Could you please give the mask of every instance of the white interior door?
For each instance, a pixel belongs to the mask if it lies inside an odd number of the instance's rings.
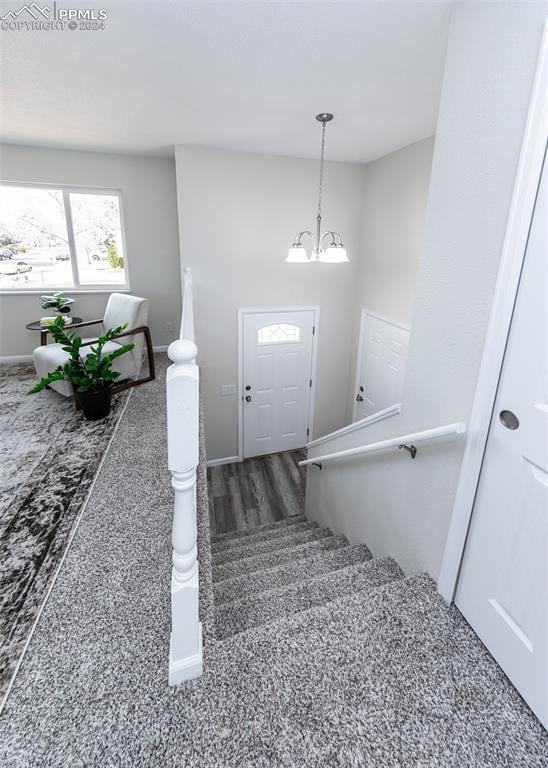
[[[362,419],[399,402],[403,388],[409,339],[409,330],[395,323],[364,310],[362,316],[356,382],[355,403],[353,417],[353,422]]]
[[[244,458],[303,447],[307,442],[310,394],[312,383],[312,361],[314,318],[314,310],[302,310],[243,314],[243,443]]]
[[[456,595],[456,604],[513,683],[544,725],[548,727],[548,343],[548,178],[545,166],[540,186],[497,394]]]

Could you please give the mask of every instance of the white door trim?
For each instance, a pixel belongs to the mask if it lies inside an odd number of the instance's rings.
[[[238,385],[237,389],[238,403],[238,458],[241,462],[244,456],[243,435],[243,389],[244,385],[243,360],[243,335],[244,315],[249,314],[257,314],[282,312],[313,311],[313,318],[314,332],[312,338],[312,353],[311,368],[312,386],[310,391],[308,421],[309,435],[313,436],[317,369],[317,357],[320,315],[320,305],[305,306],[297,305],[288,306],[245,307],[237,309],[238,319]]]
[[[438,583],[438,590],[447,602],[452,602],[454,598],[486,446],[488,434],[514,308],[548,137],[548,22],[544,31],[521,151],[489,323],[471,415],[460,476]]]
[[[352,421],[356,421],[357,409],[357,403],[355,399],[360,383],[360,377],[365,327],[367,315],[375,318],[405,331],[410,332],[410,327],[398,323],[376,312],[374,312],[364,307],[361,309],[357,356],[356,360],[354,392],[352,396],[353,400]]]

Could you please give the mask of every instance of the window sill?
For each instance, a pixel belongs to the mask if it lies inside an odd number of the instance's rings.
[[[87,289],[80,288],[76,289],[68,288],[53,288],[33,289],[26,290],[22,289],[6,290],[0,290],[0,295],[8,295],[12,296],[23,295],[36,295],[40,296],[46,294],[54,293],[60,291],[67,295],[104,294],[110,294],[115,292],[120,293],[130,293],[130,289],[128,286],[120,287],[93,288]]]

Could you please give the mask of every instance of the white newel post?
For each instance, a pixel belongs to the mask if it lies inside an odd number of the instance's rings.
[[[193,342],[185,339],[172,342],[168,349],[168,356],[173,363],[168,369],[166,377],[167,400],[168,464],[175,496],[172,538],[173,549],[171,591],[172,627],[170,649],[169,674],[169,684],[173,685],[202,675],[202,649],[201,626],[199,619],[199,582],[197,550],[196,503],[196,470],[199,460],[199,369],[196,363],[197,348]]]

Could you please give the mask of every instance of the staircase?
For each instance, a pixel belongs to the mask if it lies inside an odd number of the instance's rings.
[[[366,545],[350,545],[345,536],[335,535],[300,515],[283,521],[239,532],[232,532],[212,538],[212,567],[214,590],[216,639],[223,640],[250,629],[282,620],[311,609],[318,608],[355,592],[367,593],[383,585],[404,578],[401,570],[392,558],[373,559]]]
[[[203,427],[199,422],[199,377],[193,331],[191,274],[185,270],[181,338],[168,348],[172,364],[167,373],[168,453],[174,498],[169,680],[172,685],[186,684],[171,694],[145,695],[158,709],[150,717],[161,728],[146,743],[158,765],[209,768],[462,768],[548,768],[548,736],[461,614],[438,595],[435,582],[426,574],[406,577],[393,558],[373,558],[366,544],[350,545],[347,539],[300,516],[250,529],[211,536]],[[461,433],[464,426],[458,423],[321,457],[325,461],[370,452]],[[153,765],[144,752],[131,765]]]
[[[200,756],[199,766],[299,767],[442,768],[548,768],[548,735],[458,611],[442,600],[431,577],[424,574],[406,577],[393,558],[373,558],[366,545],[350,545],[346,539],[299,516],[259,527],[210,537],[207,570],[214,605],[202,681],[188,705],[195,727],[193,753]]]

